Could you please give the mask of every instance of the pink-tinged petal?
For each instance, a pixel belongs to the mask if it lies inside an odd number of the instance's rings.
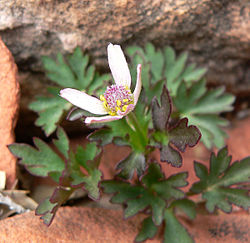
[[[122,118],[124,117],[122,116],[113,116],[107,115],[109,116],[95,117],[86,117],[85,122],[87,124],[101,123],[108,122],[121,119]]]
[[[132,111],[135,107],[135,105],[133,104],[129,104],[127,107],[126,111],[123,112],[119,110],[117,112],[118,115],[123,116],[127,115],[128,113]]]
[[[60,91],[60,96],[68,101],[74,105],[78,107],[91,113],[99,115],[103,115],[107,114],[107,112],[104,107],[102,101],[85,93],[75,89],[67,88]]]
[[[137,69],[137,81],[135,89],[133,94],[134,96],[134,105],[136,105],[139,98],[142,86],[141,77],[141,64],[138,64]]]
[[[108,58],[109,66],[111,70],[116,85],[122,85],[125,87],[126,87],[130,88],[131,84],[131,77],[127,62],[126,61],[125,57],[121,48],[119,45],[114,45],[110,43],[108,46],[107,50],[108,54]]]

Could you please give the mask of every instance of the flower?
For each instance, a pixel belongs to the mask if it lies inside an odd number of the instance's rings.
[[[96,117],[86,117],[85,122],[86,124],[107,122],[121,119],[135,108],[140,94],[142,85],[141,82],[141,63],[137,67],[137,80],[135,89],[133,94],[130,89],[131,85],[131,77],[129,69],[125,57],[121,48],[119,45],[114,45],[110,43],[107,48],[108,56],[108,61],[115,83],[107,88],[104,94],[100,96],[100,99],[94,97],[89,95],[84,92],[75,89],[67,88],[60,91],[60,96],[76,106],[93,114],[98,115],[103,115]]]

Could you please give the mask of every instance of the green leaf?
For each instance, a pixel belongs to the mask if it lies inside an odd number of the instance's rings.
[[[36,209],[36,215],[42,215],[41,219],[43,219],[43,221],[48,227],[51,224],[55,215],[55,213],[53,213],[53,209],[58,205],[55,203],[51,203],[49,199],[50,198],[46,198],[43,202],[40,203]]]
[[[210,159],[210,166],[209,173],[205,166],[200,163],[195,162],[195,171],[200,180],[192,186],[191,190],[196,193],[202,193],[203,198],[206,199],[206,207],[209,212],[213,212],[216,207],[226,212],[230,212],[232,208],[231,203],[246,209],[250,207],[250,199],[248,191],[246,189],[242,189],[239,184],[244,183],[249,183],[250,175],[250,157],[244,159],[238,162],[235,162],[230,165],[231,158],[228,154],[227,148],[222,148],[218,153],[216,157],[213,153]]]
[[[144,172],[146,168],[146,162],[144,154],[136,153],[137,152],[132,152],[130,155],[118,163],[116,167],[117,170],[120,170],[118,176],[124,179],[132,179],[133,176],[135,171],[136,171],[138,177],[140,177]]]
[[[179,243],[190,243],[194,242],[187,232],[186,230],[178,220],[174,214],[172,210],[166,208],[164,216],[164,220],[166,224],[164,232],[164,242]]]
[[[126,203],[126,208],[124,212],[125,219],[126,218],[130,217],[144,210],[150,209],[152,214],[152,219],[155,225],[160,225],[162,221],[164,212],[166,205],[167,200],[183,198],[184,194],[178,187],[182,187],[187,185],[186,179],[187,177],[187,173],[182,173],[172,176],[167,179],[164,179],[165,177],[161,170],[160,165],[152,162],[149,166],[147,173],[142,179],[143,185],[130,186],[131,184],[119,181],[104,181],[102,184],[105,193],[112,193],[114,194],[110,202],[123,204]]]
[[[63,173],[61,177],[60,178],[60,183],[56,188],[53,193],[51,197],[46,199],[40,203],[36,209],[36,215],[42,215],[41,219],[43,219],[43,222],[48,226],[51,224],[55,216],[57,211],[62,204],[66,202],[74,191],[74,189],[70,187],[70,182],[69,178],[67,174]]]
[[[88,143],[84,148],[79,146],[75,154],[71,152],[69,158],[66,169],[65,169],[64,173],[68,175],[68,180],[70,180],[70,187],[75,188],[81,188],[87,191],[89,197],[95,200],[99,199],[100,195],[99,184],[101,179],[102,173],[98,169],[100,162],[102,151],[97,147],[95,143]]]
[[[224,88],[219,88],[211,90],[207,90],[204,79],[194,84],[188,89],[184,83],[181,84],[177,91],[176,97],[173,98],[175,105],[179,112],[181,117],[187,117],[190,123],[198,127],[201,131],[202,135],[201,139],[208,148],[210,148],[214,145],[220,147],[224,145],[224,140],[226,133],[220,128],[227,125],[227,121],[223,119],[218,117],[218,114],[222,112],[229,111],[233,109],[232,105],[235,99],[233,95],[224,93]]]
[[[144,221],[143,221],[141,230],[137,236],[136,237],[135,242],[141,242],[146,240],[147,239],[153,238],[157,232],[157,228],[153,222],[151,217],[147,217],[149,218],[144,219]]]
[[[25,144],[13,144],[9,145],[10,151],[17,157],[21,159],[20,164],[24,165],[29,172],[37,176],[45,176],[43,177],[49,176],[49,173],[54,172],[62,173],[63,169],[64,171],[65,164],[64,160],[56,153],[44,142],[38,138],[34,138],[35,148],[29,145]],[[58,134],[58,140],[54,140],[54,144],[63,155],[67,153],[68,147],[67,148],[68,140],[64,132],[59,127]]]
[[[39,117],[36,121],[35,124],[42,127],[48,137],[52,132],[54,132],[60,120],[63,116],[65,112],[66,111],[70,109],[71,105],[66,101],[59,96],[54,96],[50,97],[37,97],[35,101],[29,104],[29,109],[39,113]],[[54,88],[59,94],[59,88]]]
[[[176,207],[182,210],[189,218],[193,220],[194,218],[195,220],[196,214],[196,206],[194,202],[188,199],[184,198],[185,199],[175,200],[171,205],[172,207]]]
[[[37,119],[35,124],[42,127],[46,135],[48,136],[54,132],[56,128],[56,126],[61,120],[65,114],[72,106],[70,103],[58,96],[60,89],[67,88],[73,88],[87,92],[90,95],[94,94],[99,95],[103,90],[106,86],[105,84],[110,79],[110,75],[99,75],[95,70],[94,66],[89,65],[89,57],[83,54],[79,47],[75,49],[73,54],[64,57],[59,53],[56,61],[48,57],[43,57],[42,62],[43,60],[44,67],[48,77],[50,80],[59,86],[58,88],[54,88],[50,87],[48,91],[52,95],[47,97],[37,97],[36,100],[29,105],[29,108],[39,114],[39,118]]]
[[[64,130],[60,127],[58,127],[57,131],[57,135],[58,139],[54,139],[53,142],[54,144],[57,148],[63,155],[66,159],[68,159],[69,145],[69,140]]]

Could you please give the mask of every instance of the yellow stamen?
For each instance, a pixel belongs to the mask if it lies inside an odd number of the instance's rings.
[[[123,99],[123,102],[126,103],[128,102],[128,99]]]
[[[100,95],[100,100],[102,101],[106,101],[106,100],[104,96],[105,95]]]
[[[116,114],[116,112],[111,112],[109,113],[111,116],[115,116]]]
[[[118,107],[121,106],[121,101],[119,100],[116,101]]]
[[[122,107],[122,111],[125,112],[127,109],[128,105],[125,105]]]
[[[116,106],[115,108],[116,112],[121,109],[119,108],[121,107]]]

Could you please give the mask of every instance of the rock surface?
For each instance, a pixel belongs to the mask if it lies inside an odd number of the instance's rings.
[[[16,178],[16,159],[10,152],[7,147],[7,145],[14,142],[14,129],[16,122],[17,115],[17,111],[19,106],[19,84],[17,80],[17,68],[13,58],[10,52],[4,44],[0,38],[0,83],[1,87],[0,92],[0,170],[6,171],[7,177],[7,188],[10,188]]]
[[[0,34],[14,55],[17,62],[22,70],[41,70],[41,55],[55,55],[58,51],[65,52],[71,51],[78,45],[95,57],[97,63],[106,65],[106,47],[109,42],[122,44],[124,48],[130,44],[137,44],[141,46],[150,41],[160,47],[169,44],[173,46],[177,51],[189,51],[191,60],[197,62],[199,65],[209,67],[208,78],[211,82],[231,84],[233,91],[250,90],[249,48],[250,44],[250,21],[249,16],[250,4],[248,0],[217,0],[213,1],[207,0],[166,0],[146,0],[142,1],[132,0],[108,0],[104,2],[100,0],[85,1],[71,0],[66,1],[52,0],[2,0],[0,4]]]
[[[98,208],[68,207],[60,208],[51,226],[49,227],[45,226],[33,212],[27,213],[0,221],[0,241],[5,243],[20,242],[45,242],[49,243],[60,242],[68,242],[97,243],[101,242],[106,243],[115,243],[119,242],[128,243],[134,242],[134,239],[138,232],[143,216],[141,215],[124,221],[123,216],[121,211]],[[249,242],[250,238],[249,226],[250,224],[250,216],[246,213],[235,213],[230,215],[226,214],[221,214],[217,216],[200,215],[192,222],[188,221],[183,218],[181,220],[196,243],[210,243],[230,242],[234,243]],[[155,239],[146,241],[151,243],[155,242],[159,243],[162,242],[162,236],[159,234]]]

